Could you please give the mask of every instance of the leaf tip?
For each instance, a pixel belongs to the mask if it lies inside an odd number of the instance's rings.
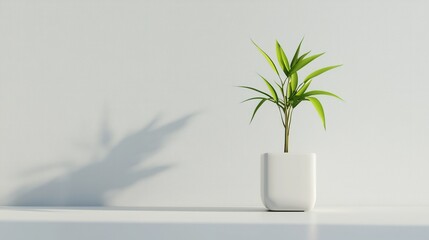
[[[251,41],[258,49],[259,47],[253,39],[251,39]]]

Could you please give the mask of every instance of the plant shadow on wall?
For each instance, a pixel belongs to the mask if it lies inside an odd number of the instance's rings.
[[[108,152],[101,159],[93,159],[90,164],[81,167],[71,171],[62,176],[57,177],[40,185],[19,190],[12,199],[9,205],[22,206],[104,206],[108,204],[106,195],[110,192],[116,190],[120,190],[136,183],[139,181],[155,175],[168,169],[172,165],[163,165],[152,167],[148,167],[141,169],[136,169],[141,164],[149,159],[163,148],[169,139],[176,133],[187,125],[189,121],[195,114],[189,114],[178,119],[157,127],[158,118],[155,118],[148,124],[140,130],[126,136],[113,146],[109,148]],[[110,135],[110,131],[104,127],[100,134],[100,141],[102,145],[106,145],[109,141]]]

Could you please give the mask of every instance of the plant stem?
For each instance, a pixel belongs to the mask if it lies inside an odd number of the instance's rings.
[[[285,131],[284,148],[284,152],[287,153],[288,151],[288,146],[289,140],[287,136],[288,136],[288,125],[289,127],[288,118],[288,110],[287,112],[288,106],[288,97],[289,97],[287,93],[288,92],[287,89],[289,88],[289,84],[290,78],[288,77],[287,76],[284,82],[283,81],[282,89],[282,93],[284,101],[284,108],[282,109],[284,113],[284,125]],[[286,85],[286,89],[285,87]]]
[[[285,128],[286,126],[286,125],[283,115],[282,110],[284,109],[282,108],[280,106],[278,107],[281,118],[282,124]]]
[[[285,133],[284,148],[284,152],[287,153],[289,149],[288,150],[289,140],[289,125],[290,127],[289,121],[288,110],[286,107],[284,112],[285,116]]]
[[[289,141],[290,129],[292,118],[292,116],[293,108],[291,107],[285,109],[285,133],[284,148],[284,152],[287,153],[289,152]]]

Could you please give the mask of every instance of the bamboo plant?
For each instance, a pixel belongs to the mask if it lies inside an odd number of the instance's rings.
[[[289,138],[293,112],[296,107],[302,102],[308,101],[313,105],[321,120],[324,128],[326,131],[326,124],[323,106],[316,96],[323,95],[334,97],[343,100],[338,96],[330,92],[319,90],[308,90],[314,78],[341,65],[328,66],[317,70],[311,73],[302,80],[299,79],[299,71],[310,63],[325,53],[310,55],[310,51],[302,54],[300,53],[303,40],[301,40],[291,60],[286,55],[278,41],[276,41],[276,51],[278,68],[270,56],[254,42],[252,42],[267,61],[278,78],[278,79],[271,82],[261,75],[258,75],[267,87],[268,92],[253,87],[245,86],[239,86],[239,87],[251,90],[259,95],[245,100],[243,102],[254,100],[259,100],[252,114],[250,122],[252,122],[257,112],[264,103],[269,102],[276,105],[279,111],[282,124],[284,128],[284,153],[289,152]]]

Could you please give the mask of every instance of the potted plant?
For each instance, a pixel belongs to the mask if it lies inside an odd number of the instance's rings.
[[[334,97],[343,100],[338,96],[330,92],[319,90],[309,90],[313,80],[318,76],[342,65],[335,65],[322,68],[311,73],[304,78],[299,78],[299,72],[310,63],[324,54],[323,53],[312,55],[308,52],[301,54],[302,39],[292,58],[288,58],[280,44],[276,40],[276,52],[278,65],[277,67],[271,57],[254,42],[253,43],[266,60],[271,67],[278,79],[270,82],[264,77],[260,75],[259,76],[266,86],[268,91],[246,86],[238,86],[259,94],[242,102],[257,100],[258,102],[252,114],[250,122],[253,120],[257,112],[264,103],[269,103],[274,104],[279,111],[281,120],[284,130],[284,141],[283,152],[275,153],[265,153],[261,155],[261,190],[262,200],[266,208],[273,211],[306,211],[310,210],[314,207],[316,198],[316,154],[312,153],[303,154],[293,153],[289,153],[289,139],[293,112],[295,108],[304,102],[308,102],[313,105],[321,120],[326,131],[325,115],[321,102],[315,97],[322,95]]]

